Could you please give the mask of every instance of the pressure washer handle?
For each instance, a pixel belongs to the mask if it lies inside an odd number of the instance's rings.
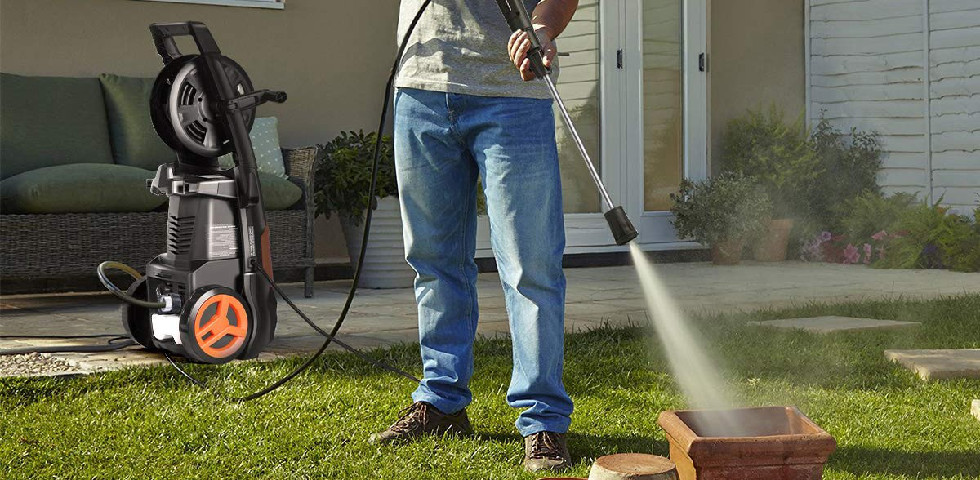
[[[527,57],[530,63],[531,69],[537,78],[543,78],[551,72],[544,64],[544,54],[542,46],[535,32],[528,13],[522,1],[523,0],[497,0],[498,6],[506,19],[512,31],[523,31],[527,33],[532,46],[527,53]]]
[[[213,53],[217,54],[221,53],[213,37],[205,24],[198,22],[188,22],[164,23],[151,24],[149,28],[157,51],[166,64],[181,56],[180,52],[173,37],[182,36],[193,36],[201,54]]]

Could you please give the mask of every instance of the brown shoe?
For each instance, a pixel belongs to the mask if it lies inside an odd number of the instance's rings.
[[[452,414],[445,414],[427,402],[416,402],[403,410],[399,419],[383,432],[372,434],[369,438],[369,444],[384,444],[412,440],[426,434],[439,435],[446,433],[454,433],[464,435],[472,434],[472,428],[464,409]]]
[[[525,449],[524,467],[527,471],[534,472],[544,470],[562,470],[571,466],[571,459],[564,434],[544,431],[524,437]]]

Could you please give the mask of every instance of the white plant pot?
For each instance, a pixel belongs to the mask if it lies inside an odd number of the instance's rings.
[[[413,286],[416,273],[405,260],[402,224],[398,199],[393,196],[378,200],[378,208],[374,211],[363,268],[358,286],[365,288],[409,288]],[[364,221],[359,225],[352,225],[350,221],[342,218],[341,225],[347,242],[347,246],[352,268],[356,266],[363,236]]]

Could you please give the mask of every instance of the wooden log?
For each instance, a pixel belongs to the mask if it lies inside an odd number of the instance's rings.
[[[678,475],[674,463],[666,458],[647,454],[625,453],[600,457],[593,465],[590,471],[589,480],[678,480]]]

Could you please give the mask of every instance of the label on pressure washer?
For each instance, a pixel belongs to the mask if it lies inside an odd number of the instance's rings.
[[[236,256],[238,250],[236,228],[234,224],[219,224],[212,225],[209,231],[208,243],[209,247],[209,257],[213,259],[220,258],[232,258]]]

